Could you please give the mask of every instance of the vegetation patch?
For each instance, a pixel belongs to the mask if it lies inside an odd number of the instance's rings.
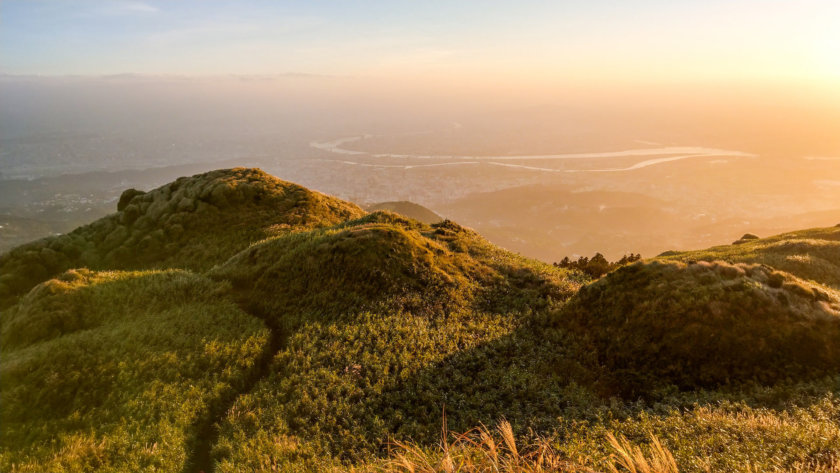
[[[605,274],[618,268],[641,260],[641,255],[632,253],[628,255],[624,255],[621,259],[613,262],[608,261],[601,253],[596,253],[591,259],[581,255],[577,260],[573,260],[568,257],[564,257],[561,261],[553,263],[556,267],[578,271],[594,279],[597,279]]]
[[[840,367],[840,306],[836,293],[766,266],[756,265],[699,262],[695,264],[648,262],[624,267],[583,288],[554,318],[554,322],[581,336],[597,354],[599,367],[603,373],[601,388],[607,393],[633,397],[670,384],[685,390],[751,381],[772,384],[788,379],[800,379],[837,372]]]
[[[222,294],[224,287],[203,277],[182,271],[117,272],[97,273],[82,270],[69,272],[34,289],[20,304],[3,313],[0,335],[3,341],[0,362],[0,437],[0,471],[182,471],[188,464],[192,445],[211,412],[239,391],[267,347],[269,334],[260,321],[247,315]]]
[[[377,212],[332,228],[291,234],[266,240],[250,247],[209,273],[214,278],[231,282],[242,300],[252,311],[263,315],[274,325],[289,328],[313,318],[331,318],[368,310],[405,311],[417,314],[446,314],[471,308],[526,307],[536,304],[542,307],[568,298],[578,286],[564,277],[567,272],[546,265],[512,266],[516,257],[491,246],[475,234],[449,222],[430,226],[389,213]]]

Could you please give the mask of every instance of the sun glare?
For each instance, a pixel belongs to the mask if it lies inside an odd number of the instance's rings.
[[[833,37],[827,38],[820,49],[820,59],[822,68],[833,78],[840,79],[840,26]]]

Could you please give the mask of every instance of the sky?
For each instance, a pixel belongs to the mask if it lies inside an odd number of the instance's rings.
[[[793,82],[828,85],[840,82],[840,0],[673,0],[437,1],[337,1],[103,0],[1,0],[0,5],[0,73],[8,74],[71,75],[147,74],[200,75],[250,75],[303,74],[363,77],[408,77],[438,79],[555,81],[559,80],[690,81]]]

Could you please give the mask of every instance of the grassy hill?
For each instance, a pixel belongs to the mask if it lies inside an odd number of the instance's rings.
[[[358,207],[249,169],[233,169],[184,178],[150,192],[126,191],[116,213],[64,236],[32,243],[0,256],[5,307],[0,314],[0,471],[412,471],[400,458],[430,463],[413,471],[446,471],[452,458],[488,458],[493,432],[441,444],[441,430],[462,432],[505,419],[497,451],[504,458],[534,467],[531,444],[551,453],[554,471],[619,471],[608,434],[615,433],[650,456],[652,434],[684,472],[806,471],[837,464],[840,454],[840,303],[832,273],[803,264],[771,268],[769,248],[787,248],[783,257],[840,264],[830,249],[836,229],[810,230],[799,238],[755,240],[709,251],[710,258],[732,261],[707,263],[692,254],[672,254],[619,269],[597,281],[502,250],[450,220],[430,225],[389,212],[364,213]],[[520,444],[523,458],[510,449]]]
[[[8,305],[35,285],[71,268],[84,267],[99,269],[142,269],[175,267],[196,270],[205,270],[258,240],[297,229],[303,229],[335,224],[365,213],[353,204],[329,197],[270,176],[259,170],[238,168],[231,170],[221,170],[180,179],[149,192],[130,189],[121,194],[116,213],[64,235],[43,239],[14,249],[0,256],[0,307]]]
[[[653,261],[624,267],[581,289],[556,317],[555,323],[570,328],[598,357],[598,364],[603,372],[602,389],[628,397],[638,396],[658,387],[673,385],[682,389],[713,388],[725,384],[748,381],[771,385],[787,380],[822,376],[835,373],[840,364],[840,297],[832,290],[807,283],[788,274],[760,265],[699,262],[691,265]]]
[[[432,441],[439,435],[441,407],[451,401],[450,422],[465,429],[504,413],[515,414],[513,390],[534,380],[522,368],[504,373],[491,363],[500,360],[500,353],[486,347],[512,334],[536,312],[542,312],[570,297],[578,285],[564,271],[499,250],[472,232],[449,222],[428,226],[387,213],[376,213],[334,228],[276,238],[257,244],[210,272],[211,277],[232,282],[237,299],[287,335],[286,345],[275,357],[272,373],[234,406],[224,421],[216,455],[221,461],[221,471],[249,471],[263,467],[261,462],[270,461],[285,469],[302,463],[316,470],[337,460],[360,460],[381,451],[383,438],[393,434]],[[470,355],[476,371],[484,365],[496,377],[517,377],[513,386],[488,386],[487,396],[466,396],[466,384],[476,385],[460,367],[452,369],[441,367],[474,350],[488,350],[486,354]],[[522,416],[538,416],[535,406],[528,406]],[[532,340],[524,341],[531,350],[539,350]],[[506,397],[504,404],[492,401]]]

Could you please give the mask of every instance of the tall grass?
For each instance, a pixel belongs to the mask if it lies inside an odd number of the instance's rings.
[[[439,446],[431,449],[407,442],[393,441],[390,458],[380,463],[355,471],[369,473],[531,473],[601,473],[586,464],[592,463],[586,459],[574,459],[566,458],[554,449],[552,438],[538,437],[526,444],[518,444],[511,423],[502,420],[494,429],[481,426],[465,433],[443,435]],[[646,452],[640,447],[632,444],[622,436],[616,437],[608,433],[607,440],[612,450],[608,469],[609,473],[679,473],[674,458],[656,437],[651,434],[651,445]]]
[[[566,458],[553,447],[555,443],[551,438],[539,437],[527,444],[518,444],[510,422],[502,421],[493,429],[481,426],[464,433],[443,435],[440,444],[433,448],[426,448],[415,443],[395,441],[391,443],[390,457],[378,463],[350,469],[345,473],[681,473],[672,453],[653,432],[649,434],[649,446],[636,445],[621,435],[607,433],[604,440],[609,453],[605,469],[593,467],[595,463],[591,458]],[[840,473],[840,462],[836,459],[827,463],[799,463],[785,469],[774,469],[772,473]],[[753,473],[763,473],[768,470],[746,464],[746,471]]]
[[[646,455],[639,446],[635,446],[622,436],[616,437],[611,433],[607,435],[607,440],[615,452],[611,455],[612,463],[609,467],[610,472],[617,473],[626,471],[632,473],[678,473],[676,462],[670,451],[665,447],[655,435],[651,434],[651,441],[650,454]]]

